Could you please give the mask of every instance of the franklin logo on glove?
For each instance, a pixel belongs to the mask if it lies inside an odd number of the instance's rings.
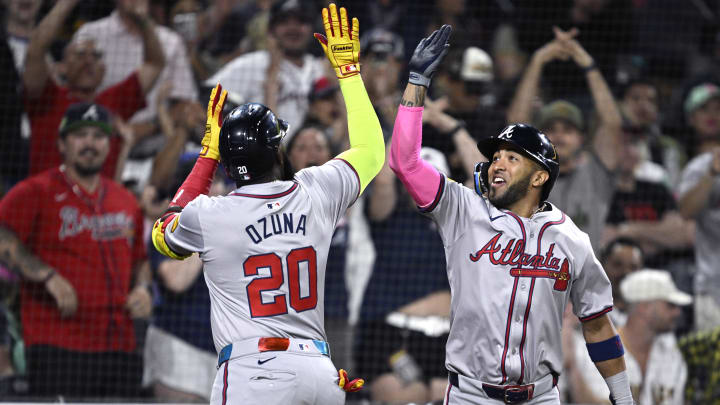
[[[333,45],[332,47],[332,51],[335,52],[352,52],[353,48],[352,44],[348,44],[344,45]]]

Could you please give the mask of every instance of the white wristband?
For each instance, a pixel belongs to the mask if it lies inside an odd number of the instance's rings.
[[[626,370],[604,379],[610,391],[612,397],[616,405],[633,405],[634,403],[631,392],[628,378]]]

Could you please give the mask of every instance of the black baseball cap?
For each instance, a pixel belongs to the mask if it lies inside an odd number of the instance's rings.
[[[98,104],[92,103],[82,102],[70,105],[65,112],[59,127],[59,133],[60,137],[65,137],[67,133],[82,127],[89,126],[94,126],[99,128],[109,135],[113,134],[110,122],[110,114],[105,108]]]
[[[311,23],[313,18],[310,12],[308,5],[305,1],[299,0],[276,0],[271,6],[269,14],[270,25],[289,17],[295,17],[304,22]]]
[[[390,55],[398,59],[402,59],[404,56],[404,43],[401,37],[395,33],[382,28],[376,28],[361,36],[361,50],[367,55],[371,54],[376,55]]]

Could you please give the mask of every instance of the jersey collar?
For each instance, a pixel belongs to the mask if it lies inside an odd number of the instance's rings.
[[[271,182],[266,183],[254,184],[242,186],[231,192],[229,195],[232,196],[246,197],[264,199],[273,199],[283,197],[291,193],[297,189],[299,183],[293,182],[276,180]]]

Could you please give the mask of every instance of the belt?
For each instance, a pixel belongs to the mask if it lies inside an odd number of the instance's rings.
[[[486,383],[480,383],[483,391],[490,398],[502,401],[507,404],[518,404],[529,400],[536,396],[551,390],[557,383],[557,379],[554,374],[549,374],[534,383],[523,385],[497,385]],[[460,376],[456,372],[449,371],[449,381],[451,385],[460,388],[460,379],[468,380],[468,377]],[[472,386],[476,384],[468,384]]]
[[[276,337],[261,337],[248,339],[232,343],[224,347],[220,352],[218,358],[218,368],[223,363],[234,358],[256,353],[271,351],[284,351],[308,354],[307,353],[324,355],[330,357],[330,348],[328,343],[324,341],[307,339],[284,338]]]

